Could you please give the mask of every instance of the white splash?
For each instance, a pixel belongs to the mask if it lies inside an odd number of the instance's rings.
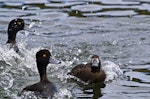
[[[17,93],[11,91],[14,89],[18,90],[15,83],[14,83],[18,78],[16,77],[20,77],[27,76],[30,74],[27,69],[28,67],[33,73],[37,73],[36,60],[35,56],[37,51],[40,51],[38,50],[43,49],[42,47],[38,47],[29,49],[26,48],[26,40],[25,42],[21,42],[17,43],[17,45],[19,49],[19,53],[17,53],[12,49],[8,48],[7,45],[0,45],[0,65],[1,63],[0,70],[0,86],[4,92],[4,93],[10,97],[15,97],[12,99],[19,99],[21,98],[17,96]]]
[[[103,69],[106,74],[106,79],[105,80],[106,82],[109,81],[113,80],[120,77],[122,74],[123,76],[123,71],[121,70],[119,66],[114,63],[110,61],[106,61],[102,62],[102,71]]]
[[[70,77],[66,74],[70,71],[67,71],[70,69],[68,69],[73,62],[74,61],[61,61],[61,64],[57,64],[57,67],[56,64],[48,64],[51,66],[48,66],[48,71],[49,69],[51,73],[53,73],[53,75],[51,75],[51,76],[59,78],[62,82],[63,81],[68,80],[66,79]],[[63,70],[62,71],[62,69],[63,69]]]
[[[71,92],[67,89],[65,88],[61,88],[63,89],[59,89],[57,95],[56,93],[53,99],[70,99],[72,96]]]
[[[11,74],[9,73],[2,72],[0,75],[0,80],[1,78],[0,82],[0,86],[4,88],[4,90],[7,90],[13,86],[13,82],[14,80]]]
[[[3,45],[1,46],[0,47],[0,60],[2,60],[6,62],[6,64],[10,65],[11,67],[13,63],[15,66],[17,63],[17,59],[20,59],[20,56],[12,49],[10,49],[6,46],[8,45]]]

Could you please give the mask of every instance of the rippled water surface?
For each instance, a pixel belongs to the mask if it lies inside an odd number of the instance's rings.
[[[19,96],[18,93],[26,86],[39,81],[38,73],[36,68],[35,55],[38,50],[42,48],[48,48],[56,58],[62,61],[62,64],[58,65],[49,65],[47,70],[48,78],[58,87],[58,94],[54,97],[57,99],[93,99],[113,99],[149,99],[150,95],[150,38],[149,40],[150,34],[150,0],[0,0],[0,99],[21,99],[25,97],[31,99],[36,97],[31,95],[25,96]],[[88,61],[91,54],[97,54],[101,57],[101,61],[111,61],[119,65],[124,74],[124,77],[102,84],[93,84],[91,85],[85,84],[77,80],[70,79],[66,74],[71,68],[77,64]],[[12,50],[8,50],[5,46],[7,39],[7,29],[9,21],[17,17],[23,18],[28,26],[36,32],[20,31],[17,35],[17,43],[22,55],[19,55]]]

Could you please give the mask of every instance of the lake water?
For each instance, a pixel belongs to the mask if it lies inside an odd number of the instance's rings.
[[[24,98],[18,95],[19,91],[26,86],[39,81],[38,73],[36,68],[35,55],[38,50],[42,48],[48,48],[56,58],[62,61],[62,64],[58,65],[49,65],[47,71],[48,77],[57,87],[59,92],[55,98],[62,99],[93,99],[113,99],[149,99],[150,95],[150,38],[149,40],[150,34],[150,0],[0,0],[0,70],[0,99],[20,99]],[[79,81],[69,79],[66,73],[77,64],[88,61],[91,54],[97,54],[101,57],[101,61],[111,61],[119,65],[124,74],[123,78],[118,79],[105,83],[105,85],[96,84],[90,85],[84,84]],[[34,32],[20,31],[17,35],[17,41],[19,48],[23,55],[23,56],[18,55],[12,50],[7,50],[4,46],[7,40],[7,28],[9,21],[18,17],[23,18],[29,27],[36,31]],[[31,99],[36,99],[36,97],[31,95],[23,97]]]

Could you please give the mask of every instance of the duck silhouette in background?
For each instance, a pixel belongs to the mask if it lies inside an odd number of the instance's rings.
[[[9,48],[11,49],[12,47],[17,53],[19,50],[16,44],[16,35],[18,31],[23,30],[24,30],[25,24],[24,20],[20,18],[16,18],[16,19],[11,20],[8,26],[7,32],[8,34],[8,39],[6,43]]]
[[[91,62],[86,64],[80,64],[74,67],[68,74],[76,77],[82,80],[83,81],[90,83],[104,82],[106,77],[106,76],[105,72],[101,69],[101,63],[100,59],[98,55],[93,55],[91,58]]]
[[[36,60],[38,71],[40,76],[40,80],[39,82],[29,86],[25,87],[21,92],[22,95],[24,93],[22,92],[29,91],[33,92],[37,95],[39,95],[45,98],[46,97],[53,97],[53,95],[57,92],[57,88],[56,87],[52,82],[48,80],[46,72],[47,65],[50,63],[53,63],[58,64],[62,62],[55,60],[51,57],[51,54],[48,50],[44,49],[45,50],[41,50],[36,53]]]

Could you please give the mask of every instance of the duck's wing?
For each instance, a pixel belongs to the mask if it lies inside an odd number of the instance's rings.
[[[67,74],[74,76],[79,74],[77,73],[80,73],[81,71],[85,66],[84,64],[80,64],[76,66]]]
[[[35,84],[27,86],[22,90],[22,92],[27,91],[40,91],[38,92],[42,91],[42,89],[40,85],[39,84],[41,83],[35,83]]]
[[[85,64],[80,64],[76,66],[71,70],[72,71],[68,73],[68,74],[76,77],[86,82],[90,79],[89,78],[88,76],[90,75],[88,75],[91,70],[91,67]]]

